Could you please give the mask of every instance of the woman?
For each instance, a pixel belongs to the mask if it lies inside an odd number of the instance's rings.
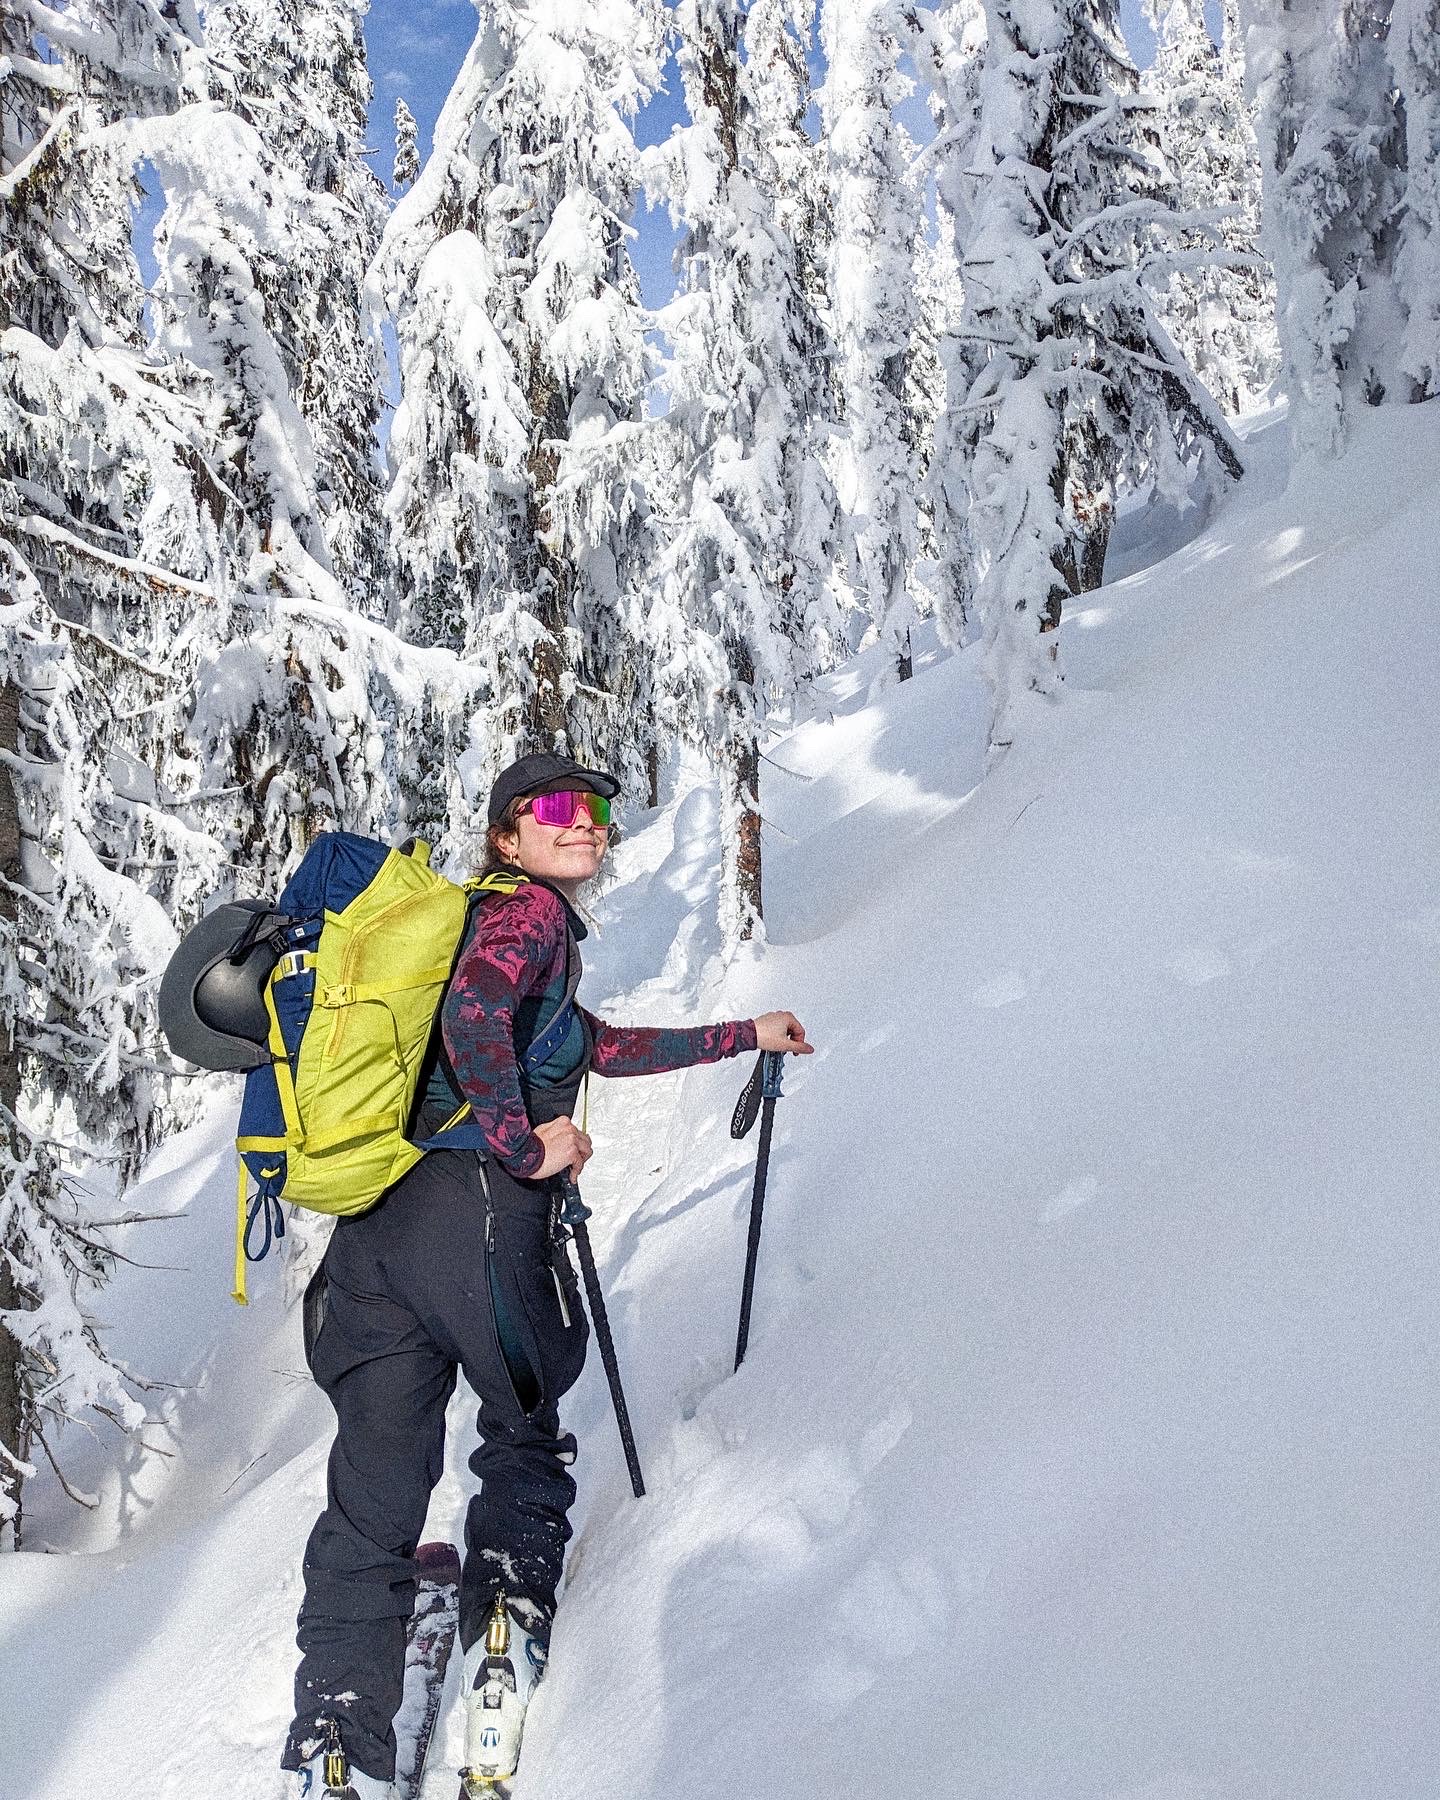
[[[572,900],[604,860],[615,779],[549,752],[523,757],[497,778],[488,807],[489,868],[511,877],[478,903],[440,1011],[440,1029],[414,1136],[422,1142],[468,1103],[486,1150],[433,1149],[367,1213],[337,1221],[322,1267],[324,1315],[310,1349],[312,1371],[337,1411],[337,1434],[329,1462],[327,1502],[305,1549],[295,1713],[283,1765],[299,1772],[297,1794],[321,1796],[325,1750],[338,1738],[349,1770],[343,1793],[370,1800],[389,1794],[397,1750],[391,1722],[400,1703],[406,1626],[415,1593],[413,1556],[443,1459],[445,1408],[460,1369],[479,1399],[479,1446],[468,1460],[482,1486],[467,1509],[460,1620],[467,1716],[467,1763],[477,1790],[514,1773],[527,1701],[543,1671],[569,1524],[575,1439],[559,1429],[558,1401],[580,1376],[588,1331],[558,1227],[551,1179],[568,1169],[578,1176],[593,1147],[571,1116],[585,1074],[624,1075],[671,1070],[759,1049],[810,1052],[802,1026],[788,1011],[689,1029],[613,1028],[573,1002],[585,929]]]

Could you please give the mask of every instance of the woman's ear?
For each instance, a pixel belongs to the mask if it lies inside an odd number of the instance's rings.
[[[502,859],[508,863],[515,863],[518,856],[519,844],[519,833],[513,830],[496,833],[493,841]]]

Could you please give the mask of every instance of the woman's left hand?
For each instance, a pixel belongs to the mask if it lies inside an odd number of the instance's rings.
[[[806,1040],[804,1028],[794,1014],[787,1011],[774,1011],[756,1017],[753,1022],[756,1030],[757,1048],[762,1051],[812,1054],[815,1047]]]

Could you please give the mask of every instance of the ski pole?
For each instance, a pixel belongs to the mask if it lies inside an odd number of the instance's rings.
[[[782,1094],[783,1052],[767,1051],[762,1053],[737,1103],[731,1124],[731,1138],[742,1139],[753,1126],[758,1110],[761,1117],[761,1129],[752,1197],[745,1269],[734,1366],[738,1372],[746,1352],[762,1222],[775,1103]]]
[[[621,1438],[633,1491],[637,1499],[644,1496],[645,1489],[633,1432],[623,1391],[616,1354],[586,1221],[592,1215],[581,1196],[578,1184],[568,1170],[556,1178],[563,1205],[558,1222],[568,1229],[578,1249],[584,1285]]]

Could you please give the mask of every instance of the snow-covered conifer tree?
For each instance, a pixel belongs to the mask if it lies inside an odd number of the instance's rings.
[[[402,191],[412,185],[419,172],[418,135],[417,120],[403,97],[397,97],[394,118],[395,155],[391,180],[397,191]]]
[[[914,319],[905,374],[904,402],[907,436],[913,447],[916,479],[916,559],[912,568],[911,585],[918,611],[933,611],[928,579],[935,563],[935,543],[929,504],[935,435],[943,396],[940,344],[947,323],[947,310],[958,298],[958,267],[953,256],[953,240],[944,231],[931,232],[923,227],[917,231],[912,284]]]
[[[91,1307],[113,1261],[106,1228],[127,1218],[99,1219],[76,1191],[71,1174],[78,1166],[110,1165],[122,1186],[159,1134],[157,1077],[169,1071],[151,1061],[154,985],[176,938],[157,895],[191,897],[196,876],[215,875],[204,848],[156,805],[157,786],[139,759],[120,747],[126,713],[138,696],[155,700],[166,676],[56,614],[14,546],[0,545],[0,755],[8,778],[0,808],[0,867],[7,904],[0,911],[0,1011],[8,1038],[0,1079],[0,1549],[20,1542],[21,1485],[40,1451],[54,1462],[53,1440],[60,1423],[97,1413],[132,1433],[144,1425],[143,1384],[110,1357]],[[178,695],[159,693],[159,718],[176,721]]]
[[[0,694],[7,799],[0,815],[8,956],[0,1012],[10,1053],[1,1084],[0,1233],[8,1258],[0,1348],[0,1429],[16,1458],[57,1419],[95,1405],[127,1424],[139,1417],[132,1383],[107,1365],[86,1297],[107,1263],[103,1237],[70,1192],[67,1169],[100,1158],[125,1181],[156,1136],[170,1067],[155,1043],[154,989],[180,924],[222,883],[273,888],[316,824],[385,820],[392,756],[375,724],[380,701],[423,685],[380,644],[359,643],[362,624],[328,566],[346,456],[374,420],[374,391],[353,402],[372,377],[334,367],[330,474],[300,404],[327,351],[316,346],[341,283],[303,320],[293,311],[302,278],[283,260],[308,248],[315,293],[357,247],[338,235],[345,208],[341,139],[358,129],[356,72],[316,7],[286,37],[301,65],[339,76],[351,98],[328,97],[312,143],[284,159],[230,103],[272,127],[285,95],[206,61],[193,13],[137,0],[80,0],[60,11],[27,1],[5,14],[0,192],[0,589],[6,598]],[[167,189],[152,343],[129,233],[141,162]],[[15,1535],[13,1465],[0,1500]]]
[[[973,165],[978,127],[978,81],[984,44],[984,15],[979,0],[951,0],[935,10],[917,8],[907,13],[910,53],[935,123],[935,135],[923,154],[921,166],[935,184],[937,239],[927,253],[928,306],[933,318],[935,374],[926,380],[931,389],[931,439],[922,493],[930,543],[927,578],[938,627],[945,641],[954,646],[969,641],[975,576],[970,527],[969,467],[975,440],[971,417],[963,409],[984,350],[966,334],[958,256],[969,228]]]
[[[381,509],[382,472],[376,448],[381,386],[375,346],[364,311],[364,278],[378,246],[386,210],[383,187],[364,159],[366,119],[372,92],[361,25],[369,0],[293,0],[259,12],[271,36],[249,29],[254,0],[225,0],[224,15],[241,33],[222,46],[211,37],[220,24],[213,3],[205,15],[213,83],[224,102],[253,123],[264,144],[294,173],[300,189],[296,252],[278,272],[283,285],[265,295],[268,316],[314,448],[320,524],[332,571],[351,600],[371,617],[383,617],[386,546]]]
[[[1211,38],[1202,0],[1147,0],[1157,42],[1155,62],[1147,80],[1160,104],[1165,146],[1179,210],[1206,213],[1224,208],[1232,214],[1220,224],[1220,245],[1237,263],[1177,270],[1170,277],[1161,295],[1161,316],[1181,352],[1220,404],[1233,414],[1265,393],[1278,370],[1273,278],[1258,256],[1260,171],[1258,148],[1244,98],[1243,67],[1233,0],[1226,1],[1223,48]],[[1183,247],[1203,252],[1212,248],[1213,232],[1182,232]]]
[[[775,349],[777,372],[784,378],[789,436],[781,450],[783,545],[775,552],[785,631],[796,647],[796,671],[811,675],[833,667],[849,648],[831,580],[841,532],[839,501],[831,474],[837,385],[826,325],[828,260],[831,220],[823,150],[807,135],[806,118],[812,99],[808,55],[814,44],[815,0],[751,0],[743,19],[742,107],[737,146],[776,225],[767,284],[780,299],[768,308],[784,329]]]
[[[1191,483],[1190,458],[1239,475],[1241,460],[1214,403],[1184,363],[1150,307],[1142,277],[1177,265],[1159,235],[1183,222],[1172,212],[1165,170],[1142,119],[1152,104],[1137,95],[1138,80],[1121,44],[1112,0],[1056,0],[1037,6],[987,0],[988,43],[980,85],[981,113],[962,269],[965,335],[985,354],[963,406],[972,420],[971,523],[979,576],[976,599],[985,632],[995,703],[991,748],[1000,752],[1014,736],[1016,708],[1027,693],[1052,694],[1059,679],[1055,639],[1063,598],[1100,582],[1117,484],[1149,482],[1182,495]]]
[[[1292,436],[1299,449],[1333,453],[1344,440],[1347,411],[1355,404],[1409,396],[1400,364],[1405,345],[1405,309],[1396,288],[1395,265],[1405,193],[1405,140],[1385,41],[1389,0],[1296,0],[1282,7],[1251,0],[1247,10],[1247,77],[1258,99],[1264,192],[1264,246],[1275,268],[1283,386],[1289,399]]]
[[[837,484],[846,521],[843,560],[849,583],[891,652],[901,680],[910,674],[911,575],[916,554],[917,461],[905,401],[906,369],[914,323],[913,264],[919,205],[909,168],[915,149],[892,111],[912,87],[899,68],[904,12],[895,0],[829,0],[821,14],[821,40],[828,71],[819,95],[832,213],[828,285],[832,337],[842,409],[837,451]]]
[[[227,409],[236,490],[292,590],[339,597],[332,583],[316,582],[310,559],[360,605],[374,607],[383,554],[375,435],[379,404],[378,368],[362,314],[364,276],[379,241],[384,191],[363,159],[365,114],[371,92],[356,0],[217,0],[205,14],[208,84],[224,114],[188,119],[186,141],[163,137],[154,147],[168,202],[159,230],[161,345],[198,365]]]
[[[394,476],[388,507],[399,587],[397,624],[409,640],[457,649],[481,675],[487,716],[465,728],[467,781],[481,787],[487,771],[524,746],[559,745],[581,755],[644,742],[610,696],[624,597],[634,586],[644,538],[645,502],[638,476],[648,325],[627,245],[637,157],[627,121],[658,80],[659,19],[651,0],[613,0],[581,11],[552,0],[478,0],[480,30],[437,123],[433,154],[392,218],[377,267],[377,284],[397,322],[403,393],[390,438]],[[451,727],[431,760],[451,766],[460,754],[461,738]]]
[[[1396,257],[1396,280],[1407,316],[1400,365],[1415,385],[1415,399],[1440,396],[1440,4],[1435,0],[1395,0],[1389,26],[1389,48],[1405,124],[1407,173],[1404,206],[1399,223],[1400,241]]]
[[[369,93],[357,12],[349,0],[308,7],[229,0],[207,13],[206,101],[132,127],[131,136],[163,187],[165,203],[154,239],[160,274],[153,296],[153,351],[183,392],[208,411],[213,440],[215,542],[207,579],[222,603],[212,633],[198,634],[193,733],[199,751],[238,792],[230,819],[217,818],[255,891],[272,891],[318,829],[338,825],[390,833],[394,791],[375,777],[374,716],[397,716],[360,652],[355,611],[379,605],[380,529],[374,440],[379,381],[362,315],[363,271],[375,237],[382,191],[360,158],[364,100]]]
[[[664,381],[670,406],[663,422],[679,477],[646,630],[660,674],[658,700],[677,730],[707,744],[722,770],[721,934],[728,945],[751,935],[762,912],[760,819],[757,806],[759,739],[767,709],[792,699],[799,672],[839,635],[826,580],[836,502],[816,453],[823,440],[825,379],[815,302],[812,229],[802,198],[785,190],[808,162],[796,132],[805,107],[796,53],[803,53],[808,13],[782,9],[760,7],[750,16],[756,35],[742,61],[740,8],[732,0],[682,0],[675,13],[677,51],[690,121],[646,155],[647,190],[665,201],[684,234],[677,255],[681,278],[676,298],[658,316],[671,348]]]
[[[17,1540],[21,1467],[59,1421],[96,1409],[131,1427],[142,1416],[132,1382],[107,1359],[88,1301],[107,1264],[104,1233],[68,1186],[73,1160],[109,1156],[123,1180],[157,1133],[156,1090],[150,1058],[154,984],[174,936],[165,912],[182,910],[215,874],[204,843],[169,809],[166,782],[183,755],[185,673],[193,616],[214,599],[201,584],[213,540],[205,418],[146,356],[140,323],[143,290],[127,237],[132,184],[126,122],[174,107],[196,90],[197,47],[184,17],[128,0],[87,0],[59,12],[28,3],[6,10],[0,78],[0,866],[0,1043],[0,1543]]]

